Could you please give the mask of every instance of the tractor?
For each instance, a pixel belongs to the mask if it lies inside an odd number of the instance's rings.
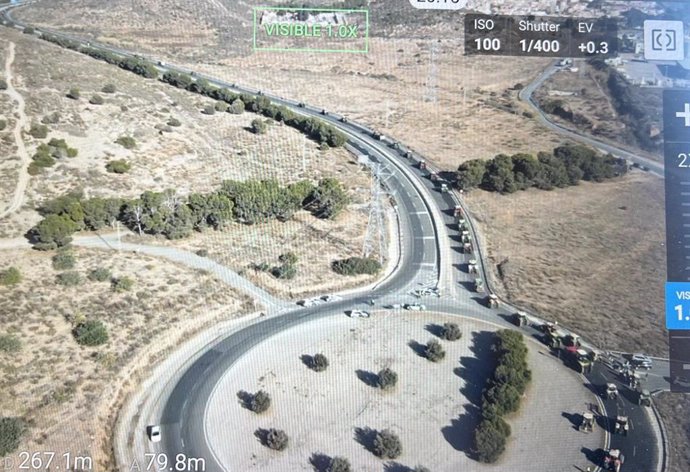
[[[512,319],[513,322],[516,326],[521,327],[525,326],[527,323],[527,316],[522,312],[517,312],[513,314]]]
[[[618,389],[616,385],[612,383],[607,383],[606,386],[605,394],[605,398],[609,399],[610,400],[615,400],[618,398],[619,394]]]
[[[468,273],[471,274],[478,274],[478,270],[477,261],[473,259],[468,261]]]
[[[480,278],[476,278],[474,282],[474,288],[475,292],[480,292],[484,290],[484,283],[482,279]]]
[[[617,434],[621,434],[627,436],[629,429],[629,421],[627,416],[617,416],[616,421],[614,427],[614,432]]]
[[[494,294],[489,294],[486,298],[485,302],[487,306],[488,307],[492,309],[498,308],[499,304],[499,302],[498,297]]]
[[[603,463],[604,469],[609,471],[620,472],[620,471],[625,459],[624,456],[619,449],[609,449],[611,450],[605,451]]]
[[[594,415],[590,412],[584,412],[582,415],[582,420],[579,426],[579,431],[584,432],[592,432],[594,425]]]

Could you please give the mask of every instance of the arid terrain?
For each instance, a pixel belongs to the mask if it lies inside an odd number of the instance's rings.
[[[628,176],[604,183],[582,183],[578,186],[546,192],[534,189],[506,196],[475,190],[466,198],[481,229],[499,291],[516,302],[577,331],[596,345],[612,350],[641,351],[660,356],[667,356],[667,337],[664,327],[663,282],[665,275],[663,180],[633,171]]]
[[[0,351],[0,402],[2,416],[19,416],[27,422],[29,428],[19,450],[66,452],[87,455],[100,463],[109,458],[110,432],[115,408],[157,357],[211,323],[232,318],[247,310],[244,297],[211,277],[162,260],[132,254],[80,249],[71,252],[76,260],[74,269],[54,270],[49,255],[31,250],[0,251],[3,269],[9,266],[16,267],[22,275],[21,283],[12,287],[0,287],[0,334],[13,336],[21,342],[20,351]],[[100,320],[106,325],[109,338],[107,343],[98,347],[79,346],[72,332],[84,320]],[[115,291],[110,280],[96,281],[88,277],[97,268],[108,270],[113,278],[130,278],[133,283],[129,291]],[[66,286],[58,283],[59,274],[75,272],[80,280],[76,286]]]

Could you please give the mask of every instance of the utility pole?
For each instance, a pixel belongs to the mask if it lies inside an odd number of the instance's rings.
[[[387,237],[385,221],[385,200],[389,195],[384,187],[385,179],[391,175],[384,172],[384,167],[378,163],[372,163],[370,166],[372,173],[372,182],[370,193],[369,215],[367,229],[363,247],[363,257],[371,257],[378,256],[378,260],[382,265],[387,252]]]

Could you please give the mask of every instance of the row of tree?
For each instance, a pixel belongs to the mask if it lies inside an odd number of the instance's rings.
[[[339,181],[327,178],[315,185],[305,180],[284,186],[273,180],[239,182],[235,181],[224,181],[219,191],[206,194],[196,193],[185,197],[172,190],[161,192],[146,191],[138,198],[131,200],[115,198],[98,198],[84,199],[81,193],[75,192],[47,201],[38,211],[45,217],[31,231],[32,239],[37,249],[52,249],[69,244],[72,234],[83,229],[98,230],[119,221],[140,234],[163,235],[170,239],[180,239],[188,236],[195,230],[202,230],[208,227],[219,229],[226,223],[234,220],[246,224],[252,224],[274,219],[284,221],[290,219],[297,210],[306,209],[319,218],[334,218],[347,204],[349,197]]]
[[[527,357],[528,351],[521,333],[513,330],[499,330],[494,335],[494,340],[491,351],[496,355],[496,367],[484,390],[482,398],[482,420],[476,429],[474,438],[475,450],[480,461],[488,463],[494,463],[503,452],[511,432],[510,427],[502,417],[519,409],[521,398],[531,380],[532,375],[527,363]]]
[[[530,154],[521,153],[510,156],[501,154],[488,161],[477,159],[466,162],[460,165],[456,174],[458,187],[465,190],[479,187],[485,190],[503,193],[511,193],[533,187],[545,190],[576,185],[582,180],[598,182],[625,174],[627,170],[626,162],[611,155],[603,155],[590,148],[580,145],[564,145],[554,149],[553,153],[540,152],[536,157]]]
[[[343,146],[347,140],[346,136],[333,127],[321,120],[295,114],[286,107],[274,105],[268,98],[262,95],[235,94],[226,88],[220,88],[212,85],[205,78],[195,78],[188,74],[169,71],[160,76],[158,68],[151,62],[139,57],[129,57],[87,46],[82,46],[78,42],[59,36],[42,33],[41,38],[65,48],[77,51],[147,78],[154,78],[159,79],[174,86],[224,102],[231,106],[227,110],[234,113],[240,112],[238,103],[242,102],[247,110],[275,119],[299,130],[318,142],[334,147]]]

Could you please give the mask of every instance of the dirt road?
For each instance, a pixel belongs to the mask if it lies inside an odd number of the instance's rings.
[[[17,184],[14,195],[9,205],[0,215],[0,219],[5,217],[18,210],[23,203],[25,191],[28,185],[29,177],[27,170],[29,162],[29,157],[22,136],[22,131],[26,129],[27,119],[25,112],[25,102],[23,96],[16,91],[13,85],[12,65],[14,61],[15,53],[15,43],[9,42],[9,49],[5,65],[5,79],[7,83],[7,88],[6,92],[17,104],[16,116],[17,120],[13,132],[15,141],[17,145],[17,151],[21,164]]]

